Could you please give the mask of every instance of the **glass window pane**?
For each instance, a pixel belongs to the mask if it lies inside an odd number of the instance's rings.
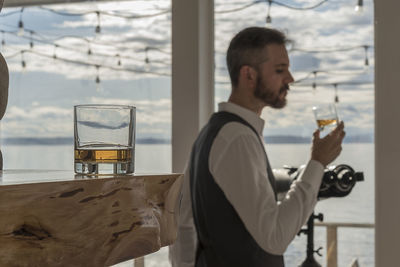
[[[284,164],[297,167],[306,163],[310,156],[310,146],[312,134],[317,127],[312,110],[313,106],[320,103],[336,103],[339,119],[345,121],[346,135],[342,154],[333,164],[348,164],[358,171],[364,171],[365,181],[357,184],[351,194],[343,198],[333,198],[319,202],[315,210],[324,214],[326,222],[343,222],[374,223],[374,48],[373,1],[365,1],[361,12],[355,12],[356,1],[253,1],[255,2],[215,0],[215,59],[216,63],[215,80],[215,102],[227,101],[231,87],[226,65],[226,51],[232,37],[240,30],[246,27],[255,26],[276,28],[284,32],[293,42],[287,45],[291,64],[290,69],[296,81],[291,86],[287,96],[288,104],[284,109],[276,110],[266,107],[261,115],[266,122],[264,134],[268,156],[274,168],[282,168]],[[348,266],[353,258],[358,258],[361,266],[373,266],[374,262],[374,229],[360,229],[344,228],[339,230],[339,257],[338,266]],[[295,238],[285,255],[287,266],[299,265],[306,257],[306,236],[300,236]],[[315,248],[321,246],[325,248],[325,228],[316,227]],[[364,247],[356,252],[351,249],[356,241]],[[316,256],[321,265],[325,265],[325,250],[322,258]]]
[[[132,105],[136,107],[136,148],[135,173],[167,173],[171,171],[171,0],[134,0],[132,1],[84,1],[80,3],[39,6],[29,6],[22,8],[3,8],[0,18],[1,52],[7,61],[10,74],[9,98],[7,111],[1,123],[1,142],[5,169],[60,169],[73,170],[73,106],[79,104],[115,104]],[[146,257],[147,266],[154,261],[168,265],[166,249]],[[130,261],[122,265],[132,266],[134,262]]]

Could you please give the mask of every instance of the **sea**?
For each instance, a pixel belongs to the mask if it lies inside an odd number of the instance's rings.
[[[354,170],[363,172],[365,180],[357,183],[352,191],[348,196],[341,198],[330,198],[318,202],[315,209],[315,213],[322,213],[324,217],[324,222],[374,223],[374,143],[345,143],[341,154],[332,165],[345,164],[350,165]],[[73,145],[4,145],[1,148],[4,160],[4,169],[38,169],[61,170],[73,170]],[[338,266],[343,267],[349,266],[354,259],[358,260],[359,266],[366,267],[374,267],[374,228],[338,228]],[[171,172],[171,144],[137,144],[135,150],[135,173],[160,173]],[[273,168],[281,168],[285,165],[297,167],[307,162],[310,156],[310,144],[266,144],[266,150]],[[299,266],[306,259],[306,235],[296,236],[284,255],[286,266],[291,267]],[[316,261],[322,266],[326,266],[326,227],[315,227],[314,245],[315,249],[322,247],[320,251],[322,256],[315,255]],[[145,257],[145,267],[169,267],[168,254],[168,248],[166,247],[154,253]],[[114,265],[118,267],[134,266],[133,260]]]

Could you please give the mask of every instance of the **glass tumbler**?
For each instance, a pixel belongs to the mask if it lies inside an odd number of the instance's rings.
[[[134,173],[135,132],[136,116],[135,118],[136,108],[132,106],[118,105],[78,105],[74,107],[74,169],[76,174],[93,175],[128,174]]]

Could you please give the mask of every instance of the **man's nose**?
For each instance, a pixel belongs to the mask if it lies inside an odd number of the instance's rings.
[[[289,84],[295,81],[294,80],[294,79],[290,71],[288,73],[288,79],[287,83]]]

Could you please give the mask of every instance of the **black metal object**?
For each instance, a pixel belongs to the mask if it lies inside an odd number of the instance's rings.
[[[329,167],[324,173],[323,179],[319,191],[318,196],[319,198],[342,197],[346,196],[350,193],[357,182],[364,180],[364,176],[362,172],[355,172],[353,168],[348,165],[344,164],[340,164],[340,165]]]
[[[325,169],[318,195],[318,199],[325,199],[333,197],[344,197],[350,194],[356,183],[360,181],[364,181],[364,177],[363,172],[355,172],[353,168],[345,164],[335,166],[331,166]],[[316,214],[312,213],[309,218],[307,224],[307,228],[301,229],[298,235],[303,234],[307,234],[307,256],[303,263],[299,267],[322,267],[315,259],[314,256],[315,252],[318,256],[322,256],[320,252],[321,247],[314,251],[314,220],[317,219],[323,222],[323,213]],[[304,167],[304,166],[298,168],[292,167],[284,166],[283,170],[277,170],[275,174],[277,189],[278,193],[284,193],[289,190],[291,183],[299,177]]]
[[[346,196],[351,193],[352,190],[356,183],[364,180],[363,172],[355,172],[353,168],[345,164],[341,164],[336,166],[330,166],[325,169],[320,188],[318,194],[318,198],[342,197]],[[292,182],[298,178],[305,166],[298,167],[300,168],[284,166],[282,173],[282,169],[277,175],[277,170],[274,171],[275,177],[276,178],[277,192],[280,193],[288,191]]]
[[[316,261],[314,257],[314,253],[315,253],[320,256],[322,256],[320,252],[321,248],[323,247],[320,247],[316,250],[314,250],[314,219],[318,219],[319,221],[323,221],[323,215],[324,214],[320,213],[316,215],[312,213],[309,218],[307,224],[307,228],[305,229],[300,230],[299,235],[303,233],[307,235],[307,254],[306,258],[300,266],[301,267],[321,267],[321,265]]]

